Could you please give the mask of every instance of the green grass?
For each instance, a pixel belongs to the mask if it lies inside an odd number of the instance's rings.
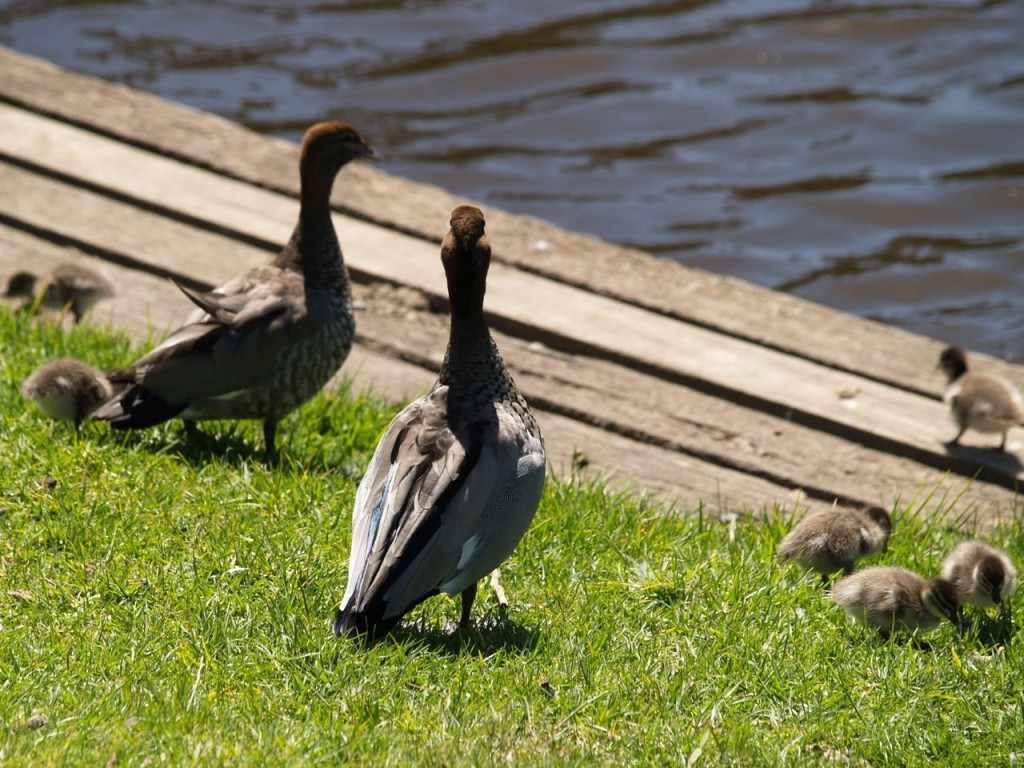
[[[486,765],[1009,765],[1024,760],[1021,640],[1007,623],[979,617],[966,638],[945,627],[923,642],[886,642],[846,621],[813,577],[773,561],[774,545],[790,524],[790,513],[726,523],[697,514],[677,516],[651,502],[565,477],[550,481],[535,523],[501,575],[512,605],[504,617],[486,585],[477,601],[478,628],[460,635],[444,628],[459,615],[457,599],[432,598],[413,614],[411,625],[373,648],[331,637],[330,622],[346,581],[351,506],[359,473],[395,408],[348,391],[318,398],[282,424],[283,466],[263,469],[258,424],[211,424],[208,441],[187,447],[176,424],[121,438],[97,423],[74,429],[46,421],[18,396],[18,383],[36,364],[69,353],[103,367],[124,364],[133,354],[127,341],[81,327],[68,336],[37,328],[0,311],[0,423],[3,463],[0,485],[0,765],[299,765],[303,764]],[[874,561],[903,564],[929,573],[965,533],[954,524],[958,501],[944,518],[924,519],[915,500],[899,507],[890,551]],[[1011,518],[988,537],[1024,563],[1023,519],[1008,509]]]

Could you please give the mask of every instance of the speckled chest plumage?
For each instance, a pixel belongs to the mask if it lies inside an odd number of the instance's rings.
[[[305,236],[299,228],[284,254],[302,254],[311,262],[304,271],[304,287],[305,319],[291,330],[294,339],[269,360],[265,379],[230,398],[193,400],[183,417],[197,419],[240,418],[278,419],[294,410],[318,393],[339,370],[351,350],[355,333],[355,320],[352,310],[351,287],[332,228],[319,232],[317,237]]]
[[[454,350],[450,344],[437,383],[451,385],[458,393],[458,397],[450,400],[449,413],[452,429],[457,430],[464,423],[478,419],[480,414],[487,413],[492,406],[499,406],[512,414],[519,420],[530,435],[542,440],[540,429],[533,415],[505,365],[494,341],[484,328],[485,341],[456,353],[460,359],[457,376],[453,375],[451,359]]]

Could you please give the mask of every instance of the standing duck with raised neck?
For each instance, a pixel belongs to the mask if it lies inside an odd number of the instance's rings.
[[[263,419],[267,462],[274,461],[277,424],[283,417],[315,395],[341,367],[353,344],[355,324],[349,280],[331,218],[329,197],[337,172],[352,160],[377,157],[352,126],[340,121],[311,126],[304,137],[300,159],[301,194],[299,218],[288,244],[271,264],[244,271],[213,291],[199,292],[181,288],[198,309],[166,340],[127,369],[112,374],[112,381],[127,384],[127,389],[93,415],[119,429],[145,428],[176,417],[187,421],[215,419]]]
[[[1003,605],[1014,592],[1017,585],[1017,572],[1011,560],[1005,552],[978,541],[967,541],[958,546],[942,563],[942,576],[956,586],[961,602],[984,609]]]
[[[106,375],[92,366],[73,358],[62,358],[46,364],[37,369],[23,381],[20,391],[25,398],[33,400],[41,412],[52,419],[73,421],[76,427],[98,407],[114,395],[114,389]]]
[[[832,509],[813,514],[800,521],[780,542],[777,549],[778,556],[796,562],[805,568],[819,573],[823,582],[827,584],[831,575],[840,570],[849,576],[858,560],[871,554],[885,551],[891,531],[891,517],[888,512],[880,507],[874,506],[863,510],[845,509]]]
[[[335,619],[335,634],[366,635],[373,639],[389,631],[404,614],[426,598],[441,592],[462,595],[461,625],[468,625],[478,581],[499,566],[512,552],[530,525],[541,498],[545,474],[545,450],[539,426],[511,377],[488,330],[483,311],[485,285],[491,254],[480,210],[463,205],[452,212],[451,228],[442,245],[442,261],[446,272],[451,309],[449,345],[437,381],[428,394],[408,405],[392,422],[378,446],[358,490],[353,516],[353,533],[347,589]]]
[[[969,371],[966,353],[961,347],[950,346],[941,352],[939,365],[947,376],[949,384],[944,396],[944,402],[948,404],[959,431],[947,445],[958,445],[960,439],[968,428],[985,433],[1002,433],[999,451],[1005,451],[1008,430],[1013,426],[1024,424],[1024,400],[1016,389],[1005,380],[996,376]]]
[[[20,271],[10,276],[5,289],[4,297],[26,299],[25,307],[31,307],[35,304],[53,310],[70,312],[76,324],[80,322],[93,306],[100,301],[114,295],[114,288],[106,278],[95,270],[74,262],[60,262],[48,273],[40,277],[26,271]]]
[[[830,597],[854,620],[877,629],[883,638],[887,638],[895,631],[929,631],[938,627],[944,619],[961,628],[960,607],[956,587],[948,580],[941,578],[928,580],[907,569],[890,566],[875,566],[845,577],[835,584]]]

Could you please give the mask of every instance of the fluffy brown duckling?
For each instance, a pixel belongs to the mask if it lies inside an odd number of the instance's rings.
[[[942,563],[942,576],[956,586],[961,602],[983,609],[1002,605],[1015,591],[1017,584],[1017,572],[1008,555],[1002,551],[978,541],[967,541],[958,546]]]
[[[833,586],[831,597],[852,618],[858,622],[876,628],[884,639],[896,630],[915,631],[930,631],[939,626],[944,619],[961,628],[960,607],[956,586],[945,578],[927,580],[914,572],[903,568],[888,566],[874,566],[845,577]]]
[[[947,444],[956,446],[968,428],[985,433],[1002,433],[999,451],[1005,451],[1008,430],[1015,425],[1024,424],[1024,402],[1019,391],[1001,377],[969,371],[966,353],[961,347],[950,346],[941,352],[939,364],[950,382],[943,400],[949,405],[952,417],[958,428],[958,434]]]
[[[272,264],[244,271],[209,293],[182,289],[198,309],[167,339],[128,368],[111,374],[113,382],[126,384],[124,392],[98,410],[92,418],[107,421],[116,429],[146,428],[177,417],[186,421],[217,419],[262,419],[267,462],[276,459],[275,442],[278,421],[319,392],[346,360],[353,342],[355,326],[349,278],[331,219],[330,194],[337,173],[352,160],[377,157],[355,129],[342,121],[314,124],[304,136],[300,158],[300,212],[290,240]]]
[[[71,358],[64,358],[43,365],[27,377],[21,385],[21,395],[34,401],[41,412],[52,419],[73,421],[76,427],[97,408],[112,397],[115,391],[113,386],[104,373],[78,360]]]
[[[841,569],[845,574],[850,574],[858,560],[871,554],[885,551],[892,527],[890,514],[880,507],[875,506],[863,510],[843,509],[833,509],[810,515],[799,522],[780,542],[777,549],[778,556],[799,563],[802,567],[819,573],[826,584],[830,576]]]
[[[5,289],[5,297],[26,299],[26,305],[30,306],[37,301],[40,306],[55,310],[68,309],[77,324],[97,302],[114,295],[114,288],[106,278],[94,270],[74,262],[61,262],[50,272],[40,277],[26,271],[20,271],[10,276]]]

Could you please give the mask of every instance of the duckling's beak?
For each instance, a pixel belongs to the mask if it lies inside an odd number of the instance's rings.
[[[380,155],[375,152],[372,147],[366,146],[364,155],[361,159],[372,161],[380,161]]]

